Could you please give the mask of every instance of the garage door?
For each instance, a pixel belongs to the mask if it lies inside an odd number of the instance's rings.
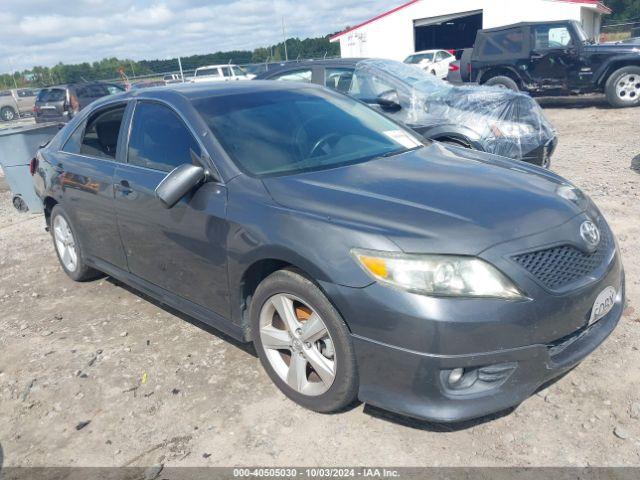
[[[415,51],[437,49],[454,50],[471,47],[475,40],[476,32],[483,27],[483,10],[472,11],[436,17],[432,17],[416,20],[414,22]]]

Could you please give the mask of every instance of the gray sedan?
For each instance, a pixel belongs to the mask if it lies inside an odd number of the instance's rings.
[[[484,153],[427,141],[356,100],[318,86],[277,82],[242,82],[220,85],[192,85],[141,90],[102,99],[76,115],[37,156],[31,167],[62,269],[74,280],[87,281],[105,273],[244,342],[252,341],[267,373],[283,393],[302,406],[321,412],[338,412],[356,399],[418,418],[449,422],[485,415],[520,403],[543,384],[575,366],[605,340],[619,321],[624,303],[624,275],[616,241],[600,211],[578,188],[544,169]]]

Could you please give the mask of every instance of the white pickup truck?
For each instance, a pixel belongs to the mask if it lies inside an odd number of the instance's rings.
[[[21,88],[17,89],[13,89],[0,91],[0,121],[11,121],[27,114],[32,114],[35,102],[37,91],[29,88]]]
[[[200,67],[196,69],[191,81],[195,83],[208,82],[239,81],[242,80],[251,80],[254,75],[247,74],[240,66],[229,64],[223,65],[213,65]]]

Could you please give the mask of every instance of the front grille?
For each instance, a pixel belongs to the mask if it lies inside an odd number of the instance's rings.
[[[578,280],[596,270],[605,260],[610,249],[611,236],[607,228],[601,228],[602,238],[597,250],[592,253],[586,253],[570,245],[564,245],[518,255],[512,258],[533,276],[544,286],[551,290],[557,290]]]

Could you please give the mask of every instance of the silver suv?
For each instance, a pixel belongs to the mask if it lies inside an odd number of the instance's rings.
[[[23,88],[19,89],[15,89],[0,91],[0,120],[5,121],[10,121],[25,115],[28,114],[32,114],[36,98],[38,91],[30,88]]]

